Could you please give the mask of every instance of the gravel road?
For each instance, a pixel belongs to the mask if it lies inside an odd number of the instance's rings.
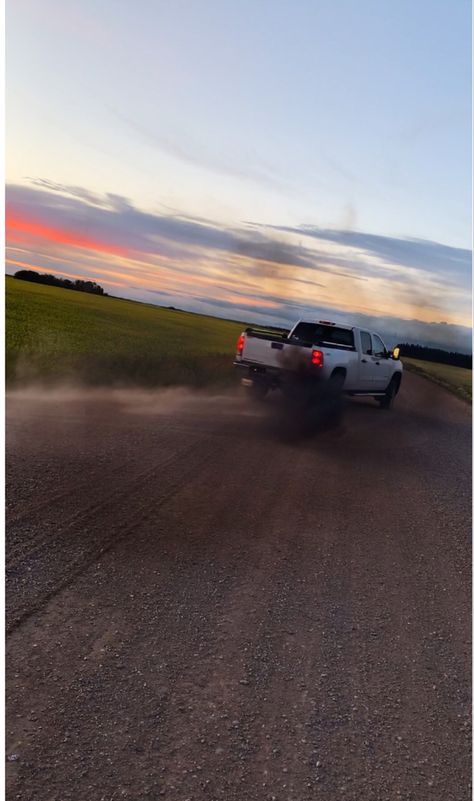
[[[176,390],[153,393],[67,390],[48,394],[35,390],[9,395],[7,402],[7,785],[9,801],[118,801],[124,799],[259,801],[466,801],[470,798],[471,472],[471,409],[439,387],[408,374],[393,412],[382,411],[371,399],[349,402],[342,427],[294,440],[282,428],[276,403],[253,407],[237,394],[205,397]]]

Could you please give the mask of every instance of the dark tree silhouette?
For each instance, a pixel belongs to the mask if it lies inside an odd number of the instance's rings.
[[[435,362],[472,369],[472,354],[467,354],[422,346],[408,343],[404,343],[400,345],[401,357],[405,356],[428,361]]]
[[[50,274],[42,274],[29,270],[20,270],[15,273],[14,277],[18,279],[48,285],[99,295],[107,295],[101,286],[95,282],[87,280],[87,281],[78,279],[74,281],[66,278],[60,278]]]

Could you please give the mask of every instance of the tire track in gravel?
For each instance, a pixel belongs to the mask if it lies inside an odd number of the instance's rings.
[[[80,508],[64,519],[61,519],[61,527],[56,534],[50,534],[42,530],[31,536],[16,547],[9,548],[7,563],[7,571],[14,571],[18,566],[19,561],[27,557],[32,557],[37,549],[43,545],[47,544],[48,548],[52,547],[73,528],[81,525],[97,513],[101,514],[112,508],[119,502],[123,502],[146,482],[152,480],[160,470],[165,470],[186,457],[192,456],[195,451],[202,449],[205,440],[200,440],[195,444],[184,448],[180,451],[157,461],[153,458],[152,466],[136,474],[115,488],[109,489],[104,500],[104,486],[102,482],[96,484],[94,488],[97,495],[101,499]],[[117,468],[116,475],[120,476],[123,472],[122,468]],[[61,497],[72,494],[70,488],[68,492],[62,493]],[[44,504],[43,509],[51,507],[49,502]],[[58,509],[58,513],[63,516],[63,509]],[[19,522],[24,528],[24,519]],[[9,520],[9,529],[11,532],[11,524]],[[54,505],[54,497],[50,501]],[[18,521],[14,521],[16,526]]]
[[[8,514],[8,520],[10,535],[14,535],[14,529],[19,526],[23,527],[26,522],[52,506],[58,506],[58,503],[68,497],[70,493],[69,489],[62,491],[53,493],[39,503],[34,503],[27,508],[23,507],[17,514]],[[87,475],[86,479],[77,481],[75,485],[75,491],[79,494],[84,490],[90,491],[94,486],[94,478],[100,475],[100,467],[95,472]],[[115,467],[111,470],[109,474],[112,479],[127,469],[133,463],[132,460],[125,460],[122,464]],[[9,549],[9,557],[13,558],[13,549]]]
[[[76,578],[104,553],[135,531],[190,480],[212,456],[212,443],[201,440],[192,446],[159,462],[133,479],[109,493],[105,501],[80,510],[70,518],[56,535],[42,539],[42,532],[31,539],[32,548],[21,556],[15,565],[7,561],[7,598],[14,592],[12,584],[16,585],[17,593],[21,598],[21,606],[17,608],[7,605],[7,632],[12,631]],[[107,523],[107,516],[112,509],[120,522],[111,527]],[[149,494],[154,480],[160,475],[160,484],[155,493]],[[34,578],[40,574],[46,587],[41,591]],[[161,474],[170,468],[174,470],[171,476]],[[23,585],[19,593],[17,585]]]

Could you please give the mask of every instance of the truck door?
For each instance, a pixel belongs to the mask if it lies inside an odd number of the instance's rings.
[[[388,385],[390,378],[390,364],[388,354],[384,344],[379,336],[375,334],[371,334],[372,346],[372,361],[373,387],[375,391],[385,390]]]
[[[374,367],[372,355],[372,342],[370,332],[360,331],[361,351],[359,355],[359,377],[357,389],[361,391],[369,391],[374,389]]]

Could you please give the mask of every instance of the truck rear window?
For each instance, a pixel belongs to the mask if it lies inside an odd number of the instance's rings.
[[[354,338],[352,329],[341,328],[337,326],[332,326],[302,322],[297,324],[291,336],[292,339],[312,344],[331,345],[354,349]]]

